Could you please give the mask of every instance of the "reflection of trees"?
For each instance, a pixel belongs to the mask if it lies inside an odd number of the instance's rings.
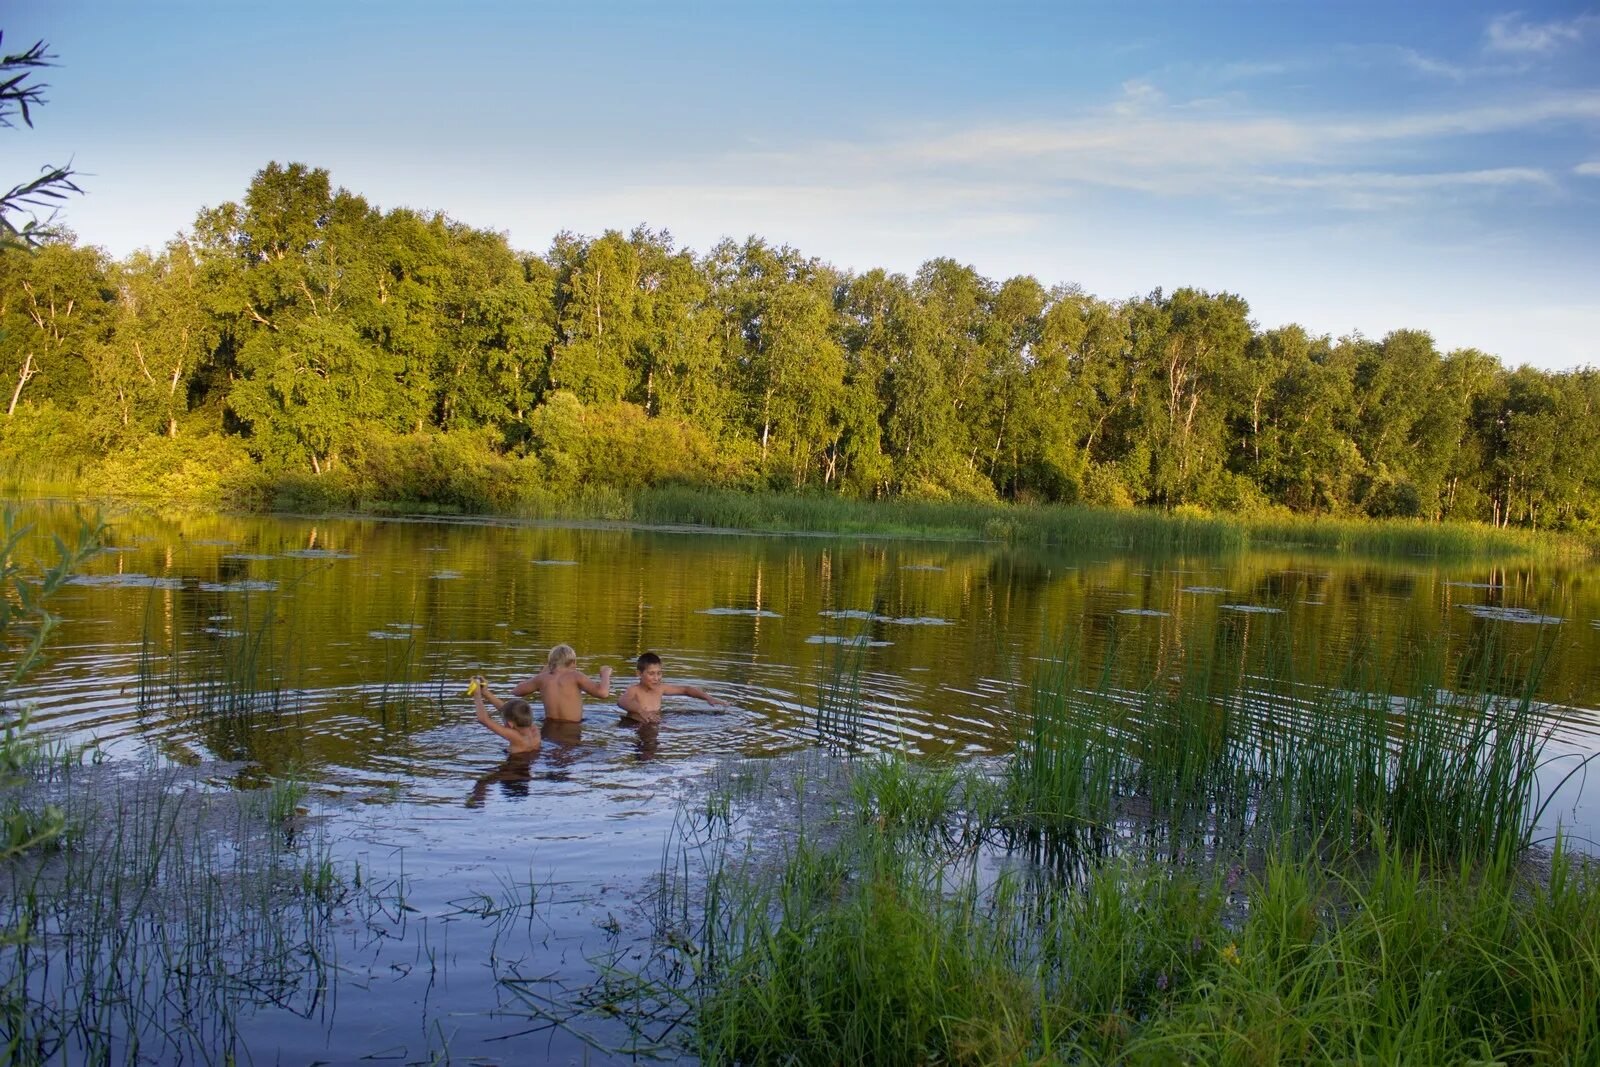
[[[1108,552],[1015,551],[981,544],[735,537],[485,524],[317,520],[316,548],[352,557],[286,557],[310,542],[310,521],[210,515],[132,513],[114,517],[112,543],[130,550],[91,561],[90,572],[182,576],[180,588],[74,588],[61,610],[94,623],[79,651],[64,646],[57,660],[90,699],[116,710],[138,699],[139,649],[158,683],[177,662],[183,679],[214,681],[248,665],[262,706],[254,717],[224,716],[152,701],[146,729],[225,756],[359,768],[414,745],[428,759],[426,732],[469,712],[460,692],[472,672],[507,682],[528,675],[555,641],[571,641],[590,672],[610,663],[624,685],[640,648],[662,652],[671,678],[740,688],[781,727],[791,722],[825,650],[805,641],[833,624],[821,611],[859,608],[888,617],[942,617],[944,627],[872,623],[873,635],[895,644],[870,650],[869,671],[900,686],[905,713],[930,725],[924,750],[1008,747],[1005,700],[1022,702],[1038,656],[1054,655],[1062,632],[1071,633],[1082,672],[1092,677],[1108,659],[1128,684],[1143,687],[1170,675],[1190,653],[1234,665],[1281,643],[1300,680],[1328,684],[1355,647],[1384,664],[1421,640],[1448,640],[1451,673],[1482,635],[1497,631],[1509,649],[1526,649],[1538,629],[1482,620],[1459,608],[1466,603],[1538,604],[1555,579],[1570,585],[1561,638],[1592,650],[1600,637],[1584,620],[1600,616],[1600,583],[1581,584],[1584,574],[1529,565],[1446,569],[1430,562],[1343,562],[1332,557],[1269,553],[1221,557],[1114,557]],[[1581,650],[1549,665],[1544,691],[1576,692],[1584,678]],[[29,505],[41,535],[71,535],[72,511]],[[549,740],[543,760],[556,772],[593,749]],[[698,615],[708,607],[753,607],[756,599],[783,619]],[[1229,601],[1282,605],[1285,617],[1222,611]],[[206,633],[207,629],[264,632],[254,661],[242,655],[246,639]],[[242,581],[277,583],[276,591],[204,590]],[[1119,616],[1120,607],[1149,607],[1168,617]],[[1445,586],[1445,580],[1489,581],[1492,590]],[[1226,588],[1228,596],[1184,593],[1186,585]],[[535,565],[534,560],[574,560],[577,565]],[[412,636],[386,642],[372,632]],[[658,738],[639,749],[652,758]]]

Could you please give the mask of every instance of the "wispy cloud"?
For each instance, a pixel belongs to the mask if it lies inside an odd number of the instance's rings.
[[[656,185],[715,191],[729,203],[781,202],[794,213],[839,212],[878,219],[960,217],[967,225],[1008,229],[1062,211],[1062,202],[1094,203],[1094,194],[1109,192],[1180,202],[1210,201],[1219,210],[1312,216],[1321,211],[1368,214],[1484,202],[1511,195],[1558,195],[1562,177],[1515,150],[1494,149],[1496,136],[1516,134],[1506,142],[1526,147],[1538,143],[1539,131],[1600,119],[1600,92],[1549,93],[1524,99],[1397,114],[1308,116],[1258,112],[1231,101],[1201,108],[1167,97],[1150,82],[1133,81],[1107,105],[1055,120],[915,127],[878,136],[724,154],[713,166],[704,160],[656,174]]]
[[[1267,60],[1265,61],[1239,61],[1224,64],[1217,69],[1217,77],[1226,81],[1278,76],[1305,69],[1305,62],[1282,60]]]
[[[1537,168],[1505,167],[1501,168],[1420,173],[1398,173],[1378,171],[1332,172],[1307,176],[1255,175],[1248,180],[1247,187],[1254,191],[1286,190],[1327,194],[1329,205],[1348,211],[1372,212],[1409,207],[1422,202],[1437,203],[1442,196],[1492,192],[1513,187],[1554,189],[1557,183],[1549,173]]]
[[[1468,67],[1426,55],[1413,48],[1405,47],[1397,47],[1396,53],[1403,65],[1415,71],[1426,75],[1445,78],[1452,81],[1463,81],[1473,72]]]
[[[1582,41],[1587,34],[1600,27],[1600,15],[1585,14],[1569,19],[1544,22],[1529,22],[1519,12],[1498,15],[1490,21],[1486,29],[1485,47],[1488,51],[1507,54],[1529,56],[1545,55],[1572,44]]]
[[[1552,185],[1554,179],[1546,172],[1536,168],[1508,167],[1479,170],[1421,173],[1350,172],[1346,173],[1330,173],[1307,177],[1264,176],[1259,180],[1264,184],[1293,188],[1312,188],[1422,191],[1464,186]]]
[[[1600,89],[1572,92],[1550,93],[1514,101],[1421,112],[1376,120],[1337,124],[1330,128],[1342,130],[1347,140],[1388,139],[1458,135],[1478,135],[1527,130],[1551,124],[1600,118]]]
[[[1353,163],[1380,164],[1390,147],[1416,148],[1424,141],[1531,131],[1541,127],[1600,118],[1600,92],[1558,93],[1509,102],[1373,117],[1294,117],[1254,113],[1244,110],[1194,112],[1163,101],[1142,85],[1109,108],[1073,119],[972,127],[905,139],[874,149],[886,163],[931,167],[967,167],[997,172],[1025,166],[1032,174],[1153,190],[1191,188],[1197,178],[1210,176],[1207,184],[1231,184],[1255,174],[1289,169],[1334,167],[1347,175]],[[1511,166],[1464,169],[1475,177],[1453,179],[1462,184],[1501,184],[1548,180],[1541,171]],[[1412,176],[1397,175],[1396,186],[1412,180]]]
[[[1583,176],[1592,177],[1600,177],[1600,160],[1584,161],[1573,168],[1573,173]]]

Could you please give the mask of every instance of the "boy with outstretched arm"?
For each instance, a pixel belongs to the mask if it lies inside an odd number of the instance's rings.
[[[469,692],[474,697],[477,722],[507,740],[511,755],[539,752],[542,742],[539,728],[534,724],[531,705],[521,697],[501,698],[492,692],[486,680],[481,676],[474,676]],[[498,723],[487,713],[486,701],[503,714],[505,724]]]
[[[663,682],[662,660],[654,652],[644,652],[637,659],[638,681],[627,688],[618,701],[619,705],[628,717],[643,723],[660,722],[662,697],[683,695],[707,702],[715,707],[728,707],[727,703],[694,686]]]
[[[603,699],[609,697],[612,667],[601,667],[598,684],[576,668],[577,657],[571,645],[560,644],[550,650],[546,667],[540,673],[516,685],[513,691],[517,697],[528,697],[537,692],[543,704],[547,721],[578,722],[583,718],[583,698],[585,694]]]

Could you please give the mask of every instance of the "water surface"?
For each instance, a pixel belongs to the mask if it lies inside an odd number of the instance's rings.
[[[1514,684],[1534,676],[1556,757],[1600,750],[1600,570],[1562,565],[1379,561],[1284,553],[1164,556],[1018,551],[990,544],[767,536],[503,523],[272,518],[131,513],[113,515],[108,546],[52,605],[63,618],[50,662],[16,695],[34,704],[38,731],[130,765],[147,760],[200,767],[212,788],[253,788],[291,768],[314,787],[307,805],[343,860],[405,881],[407,910],[349,933],[335,1006],[300,1014],[264,1007],[246,1033],[290,1062],[387,1050],[402,1062],[435,1054],[581,1061],[620,1057],[528,1012],[535,985],[553,999],[591,975],[594,956],[637,952],[634,914],[660,861],[678,804],[713,767],[732,759],[769,759],[815,747],[818,689],[859,656],[866,744],[939,760],[980,760],[1009,752],[1016,715],[1041,664],[1059,652],[1065,632],[1086,677],[1112,661],[1120,684],[1142,686],[1199,659],[1217,668],[1272,661],[1309,687],[1341,684],[1351,656],[1398,664],[1421,648],[1439,657],[1445,678],[1465,672],[1487,642],[1509,661]],[[583,669],[616,668],[619,693],[640,650],[662,654],[668,679],[701,686],[734,705],[726,712],[670,700],[660,728],[629,727],[610,701],[592,701],[582,725],[551,728],[536,759],[507,760],[501,741],[475,724],[463,687],[478,672],[503,688],[536,671],[556,642],[575,645]],[[537,912],[511,928],[462,917],[461,900],[519,883],[542,886]],[[1600,838],[1600,800],[1555,804],[1549,813],[1589,840]],[[21,513],[42,534],[72,529],[70,507],[28,503]]]

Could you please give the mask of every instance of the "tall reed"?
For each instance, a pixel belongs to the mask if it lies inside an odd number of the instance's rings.
[[[179,771],[150,771],[124,779],[101,767],[58,776],[53,796],[65,811],[71,846],[0,867],[0,920],[22,933],[0,946],[0,1041],[9,1062],[229,1059],[243,1057],[238,1025],[252,1010],[266,1005],[304,1015],[318,1010],[329,993],[340,914],[359,900],[317,837],[288,838],[273,821],[273,803],[188,788]]]
[[[1577,860],[1557,840],[1545,877],[1534,877],[1504,852],[1477,863],[1438,863],[1377,829],[1356,861],[1317,842],[1284,836],[1266,848],[1178,862],[1135,841],[1068,882],[982,857],[967,846],[879,818],[858,819],[841,807],[834,832],[765,847],[723,836],[708,877],[685,887],[661,952],[680,966],[658,970],[658,982],[681,990],[698,1057],[711,1064],[1235,1062],[1589,1062],[1600,1055],[1600,1027],[1592,1010],[1600,986],[1600,870]],[[949,802],[942,770],[921,788],[897,779],[916,770],[875,760],[840,804],[927,787],[930,807]]]
[[[1173,845],[1291,833],[1358,848],[1379,828],[1407,847],[1424,848],[1442,856],[1475,858],[1527,848],[1539,814],[1538,773],[1547,733],[1535,695],[1543,655],[1520,660],[1492,642],[1465,660],[1475,665],[1468,676],[1450,678],[1439,655],[1419,654],[1381,674],[1357,656],[1334,687],[1316,687],[1296,682],[1288,647],[1270,640],[1256,653],[1220,644],[1186,656],[1175,672],[1169,666],[1138,691],[1121,687],[1108,665],[1093,686],[1081,687],[1071,648],[1066,646],[1038,675],[1006,777],[1016,825],[1046,831],[1126,820]]]
[[[1240,516],[1146,509],[1109,509],[1072,505],[1027,506],[987,502],[937,502],[906,499],[860,500],[821,494],[752,493],[692,487],[664,487],[629,493],[605,490],[541,505],[532,512],[545,519],[582,517],[656,524],[686,524],[778,532],[822,532],[855,535],[995,540],[1023,546],[1099,546],[1148,551],[1230,551],[1256,547],[1287,546],[1361,555],[1463,558],[1550,554],[1593,557],[1598,545],[1581,537],[1467,524],[1433,523],[1415,520],[1338,519],[1318,516]]]

